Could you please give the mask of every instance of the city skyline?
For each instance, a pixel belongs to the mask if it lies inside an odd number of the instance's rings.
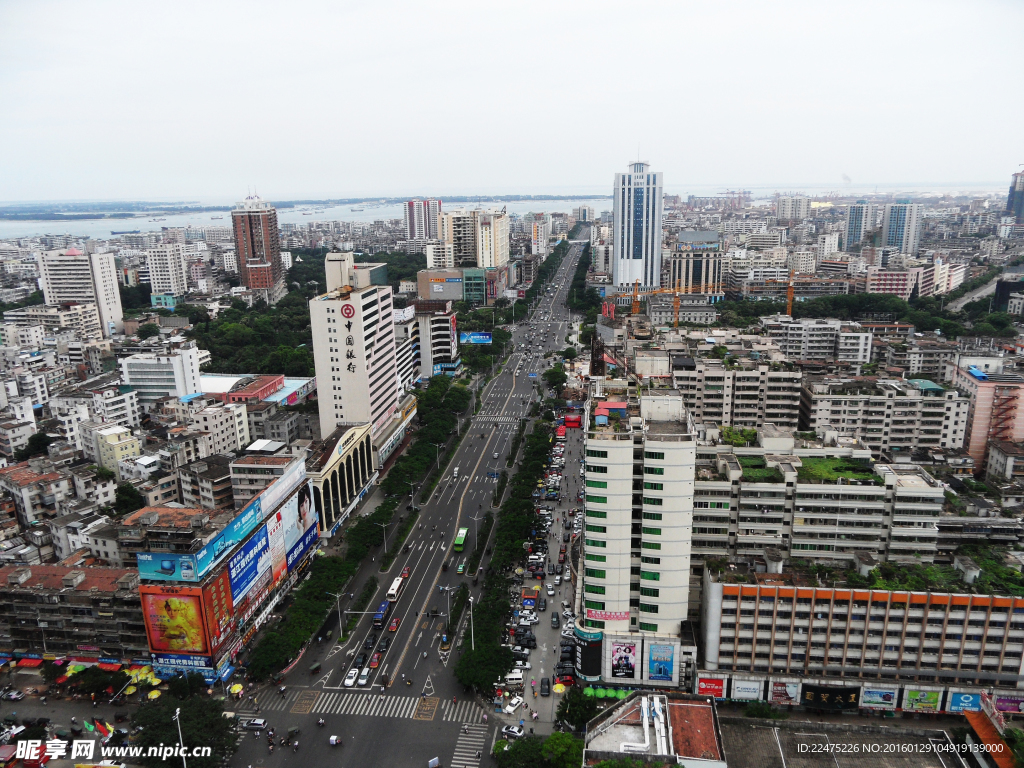
[[[0,11],[0,96],[16,118],[0,127],[0,140],[20,150],[5,157],[0,178],[0,200],[232,198],[248,183],[269,199],[395,195],[418,189],[462,193],[577,191],[606,194],[608,170],[637,155],[666,174],[668,193],[689,185],[804,186],[979,184],[996,186],[1022,160],[1012,152],[1023,108],[1005,94],[995,73],[1012,71],[1016,58],[1012,32],[1024,22],[1024,9],[1011,3],[868,5],[840,8],[793,1],[769,8],[746,2],[728,8],[668,3],[640,9],[598,4],[583,18],[570,7],[544,8],[546,23],[538,26],[528,8],[502,21],[502,35],[490,34],[495,18],[465,4],[438,11],[409,4],[336,6],[307,3],[302,13],[234,13],[229,7],[182,4],[138,14],[118,2],[46,5],[10,1]],[[439,84],[456,79],[499,86],[472,112],[435,98],[436,88],[407,93],[407,113],[416,116],[417,142],[408,142],[408,120],[379,117],[412,68],[432,73]],[[273,95],[257,120],[230,108],[229,84],[245,70],[262,71],[262,91]],[[680,68],[673,55],[681,35],[716,29],[714,69]],[[953,89],[989,106],[983,142],[971,121],[933,119]],[[642,76],[617,68],[606,54],[616,40],[640,37],[651,59]],[[525,82],[551,109],[543,118],[509,121],[515,93]],[[347,30],[344,58],[330,46],[309,46],[306,24],[313,18],[322,29]],[[637,100],[657,102],[660,120],[638,123],[625,111],[588,105]],[[325,96],[324,83],[346,82],[344,97]],[[866,85],[852,101],[843,86],[853,79]],[[772,73],[799,73],[790,91]],[[175,58],[146,55],[161,46],[180,52]],[[315,106],[299,118],[291,103]]]

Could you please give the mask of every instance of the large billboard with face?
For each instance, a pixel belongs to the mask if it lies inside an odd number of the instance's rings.
[[[635,643],[630,643],[614,642],[611,646],[611,667],[612,677],[619,678],[634,678],[636,665],[637,651]]]
[[[302,561],[307,552],[314,547],[319,538],[318,518],[312,502],[311,484],[306,483],[289,503],[294,502],[294,520],[287,520],[284,529],[284,536],[287,553],[287,567],[289,572],[295,569]]]
[[[151,652],[158,653],[210,655],[211,651],[205,625],[201,590],[193,587],[175,587],[159,585],[141,585],[139,588],[143,614]]]

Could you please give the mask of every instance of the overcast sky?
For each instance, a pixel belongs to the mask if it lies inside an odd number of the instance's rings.
[[[610,193],[613,174],[639,155],[665,174],[665,190],[683,193],[711,185],[798,188],[879,185],[986,185],[1004,189],[1024,158],[1024,101],[1020,93],[1024,3],[1016,1],[829,2],[673,0],[668,2],[406,2],[331,0],[121,2],[101,0],[0,0],[0,200],[141,199],[238,200],[251,185],[269,199],[418,194]]]

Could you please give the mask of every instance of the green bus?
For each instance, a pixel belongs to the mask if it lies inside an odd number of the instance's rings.
[[[458,529],[453,548],[455,552],[462,552],[464,549],[465,543],[468,533],[468,528],[462,528]]]

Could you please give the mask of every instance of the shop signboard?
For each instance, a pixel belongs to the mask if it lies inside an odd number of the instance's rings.
[[[763,682],[755,680],[746,680],[733,678],[730,698],[744,700],[761,700],[763,693]]]
[[[941,695],[941,691],[933,690],[905,689],[902,709],[906,711],[927,711],[936,712],[939,708]]]
[[[1024,713],[1024,695],[1011,695],[995,694],[994,699],[995,709],[1001,712]]]
[[[701,695],[712,696],[718,699],[724,698],[725,694],[725,679],[721,678],[708,678],[702,677],[698,679],[697,695]]]
[[[898,696],[898,691],[894,688],[884,688],[873,686],[866,686],[862,689],[860,704],[861,708],[882,709],[895,709]]]
[[[779,704],[794,705],[799,703],[799,683],[772,682],[771,687],[771,702]]]
[[[838,710],[857,709],[859,705],[860,693],[860,688],[806,684],[802,684],[800,704],[808,708],[824,710]]]
[[[981,694],[968,692],[950,691],[949,698],[946,708],[947,712],[980,712],[982,708]]]

